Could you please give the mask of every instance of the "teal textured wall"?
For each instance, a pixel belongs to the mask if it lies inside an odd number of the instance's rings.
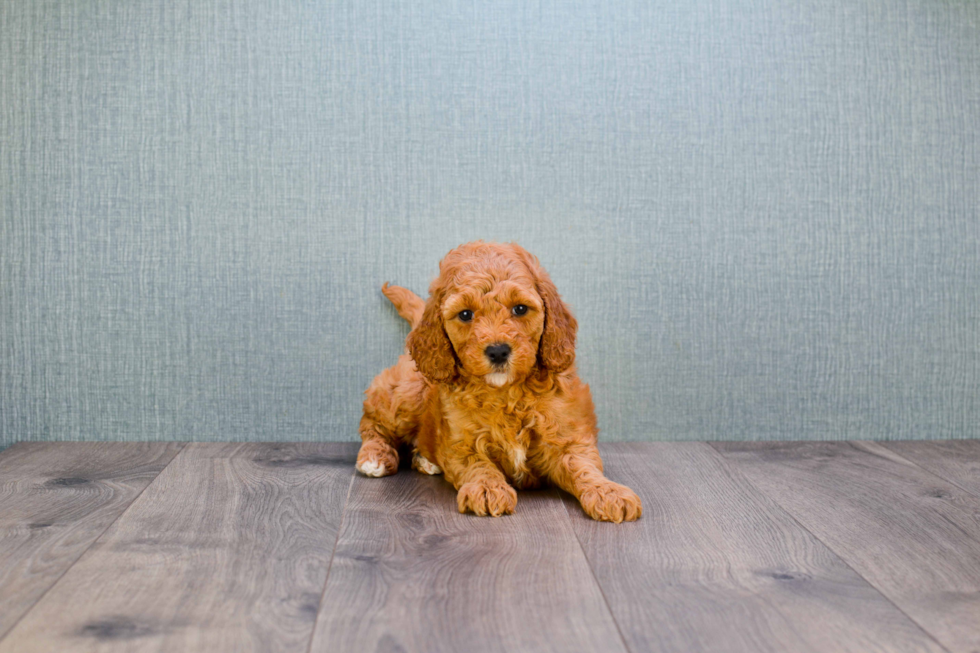
[[[890,0],[693,0],[689,2],[497,2],[220,0],[0,2],[0,444],[33,439],[354,440],[363,388],[400,352],[406,328],[378,291],[386,279],[423,292],[449,248],[475,238],[518,241],[540,256],[580,319],[579,371],[592,386],[606,439],[948,438],[980,436],[980,2]]]

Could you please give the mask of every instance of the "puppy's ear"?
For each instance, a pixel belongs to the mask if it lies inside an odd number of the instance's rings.
[[[562,372],[571,366],[575,359],[575,341],[577,329],[577,321],[569,308],[562,300],[553,282],[535,257],[513,243],[514,248],[523,259],[535,278],[537,290],[545,305],[545,320],[544,329],[539,346],[538,355],[540,365],[553,372]]]
[[[455,356],[448,336],[445,331],[441,311],[442,293],[436,291],[428,299],[420,322],[410,333],[406,343],[410,354],[421,373],[432,382],[442,382],[450,380],[455,377],[457,373]]]
[[[562,372],[571,366],[575,359],[575,340],[577,328],[577,321],[566,304],[562,301],[554,284],[546,272],[539,267],[536,272],[538,291],[545,304],[545,321],[544,330],[539,347],[539,357],[543,366],[553,372]]]

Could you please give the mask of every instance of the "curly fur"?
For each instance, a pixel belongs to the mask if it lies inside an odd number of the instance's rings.
[[[394,366],[379,374],[368,388],[360,428],[362,443],[356,466],[365,475],[382,476],[397,472],[400,452],[412,451],[414,468],[429,474],[442,472],[458,491],[457,503],[460,512],[497,516],[514,512],[517,500],[516,488],[527,489],[549,482],[575,495],[590,518],[616,522],[636,520],[642,513],[641,501],[633,491],[606,478],[596,444],[598,431],[589,387],[580,381],[574,367],[577,322],[538,260],[518,245],[477,242],[456,247],[440,263],[440,270],[426,302],[402,287],[385,285],[383,291],[413,328],[406,341],[407,351]],[[485,351],[492,344],[509,344],[511,353],[505,364],[493,364]],[[473,320],[464,323],[458,316],[463,309],[473,311]],[[519,316],[512,309],[522,303],[528,310]]]

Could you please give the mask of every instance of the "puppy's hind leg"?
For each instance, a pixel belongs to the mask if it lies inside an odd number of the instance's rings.
[[[361,431],[362,443],[357,456],[356,469],[366,476],[375,477],[382,477],[396,473],[399,465],[399,455],[397,449],[390,444],[390,440],[386,437],[371,431]]]
[[[394,474],[398,471],[400,445],[411,443],[417,430],[425,385],[409,356],[403,355],[395,366],[385,370],[376,377],[365,393],[364,410],[359,429],[362,442],[357,458],[356,469],[367,476],[378,477]]]
[[[412,466],[413,468],[421,473],[429,475],[438,475],[443,473],[443,471],[440,467],[423,456],[416,450],[413,455]]]

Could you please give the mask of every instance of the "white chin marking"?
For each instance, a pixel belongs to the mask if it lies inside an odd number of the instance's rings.
[[[431,475],[443,474],[443,470],[438,466],[416,452],[413,458],[413,467],[424,474]]]
[[[506,384],[509,378],[508,373],[498,372],[495,372],[488,374],[484,377],[487,384],[496,387],[501,387]]]
[[[385,475],[385,469],[383,465],[374,461],[365,461],[365,462],[357,466],[357,470],[366,476],[375,477],[380,477]]]

